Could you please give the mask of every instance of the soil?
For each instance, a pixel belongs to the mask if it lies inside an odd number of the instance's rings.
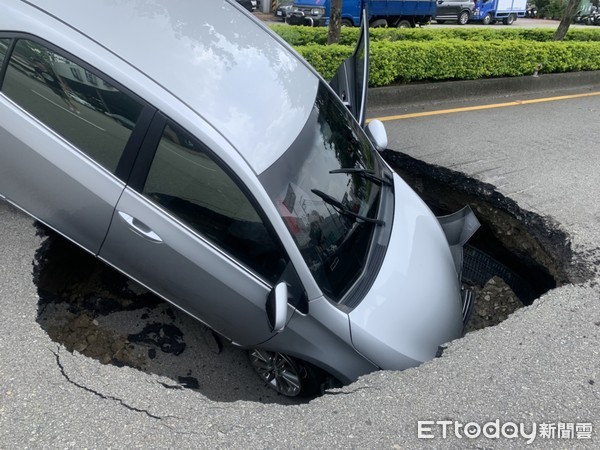
[[[495,325],[505,320],[515,311],[524,306],[504,280],[498,277],[493,277],[482,287],[474,286],[472,288],[476,295],[475,306],[470,320],[466,328],[467,333],[473,331]]]

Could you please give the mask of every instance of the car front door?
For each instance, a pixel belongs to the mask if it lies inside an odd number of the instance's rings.
[[[341,64],[336,73],[330,82],[330,85],[344,103],[349,109],[361,126],[364,126],[366,117],[365,115],[367,103],[368,80],[369,66],[369,44],[368,19],[366,10],[362,11],[361,28],[355,49],[352,55]]]
[[[153,110],[106,76],[75,57],[38,38],[16,33],[6,33],[4,37],[0,34],[0,52],[3,62],[0,99],[0,195],[93,253],[97,253],[108,229],[114,208],[125,185],[122,177],[131,167],[132,157],[137,149],[136,139],[142,135],[150,120]]]
[[[235,175],[224,166],[212,152],[185,130],[160,115],[153,124],[144,144],[128,185],[119,201],[106,239],[99,256],[228,338],[241,345],[256,345],[274,336],[266,316],[265,305],[269,294],[287,265],[280,245],[262,219],[248,193],[241,187]]]
[[[456,17],[458,13],[457,5],[458,3],[452,0],[437,0],[437,8],[436,17],[440,17],[449,18]]]

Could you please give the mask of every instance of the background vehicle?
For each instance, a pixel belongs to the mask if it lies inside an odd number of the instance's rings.
[[[285,21],[290,13],[291,13],[293,6],[293,0],[282,0],[284,1],[280,1],[274,13],[275,16]]]
[[[448,21],[455,21],[459,24],[462,25],[466,24],[470,20],[474,10],[475,4],[473,0],[437,0],[437,10],[434,18],[438,24],[442,24]]]
[[[475,8],[471,17],[471,20],[476,21],[481,21],[484,25],[493,24],[500,20],[506,25],[510,25],[520,17],[526,17],[527,5],[526,0],[476,0]]]
[[[527,2],[526,7],[526,17],[529,18],[536,18],[538,14],[538,9],[535,3],[531,3]]]
[[[342,26],[359,26],[361,19],[361,12],[366,6],[368,10],[370,27],[386,26],[404,28],[427,24],[435,14],[436,8],[436,0],[399,0],[393,1],[371,0],[343,0],[342,7]],[[329,22],[330,12],[330,0],[296,0],[288,22],[294,25],[327,26]]]
[[[598,7],[594,6],[590,9],[590,12],[587,23],[589,25],[600,25],[600,11]]]
[[[246,9],[251,12],[256,10],[257,8],[257,0],[236,0],[237,2],[238,3]]]
[[[578,8],[573,19],[574,23],[590,24],[591,20],[590,19],[593,13],[594,7],[592,0],[581,0],[578,6]]]

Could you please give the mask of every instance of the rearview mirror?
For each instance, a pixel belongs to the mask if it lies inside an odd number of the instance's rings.
[[[266,311],[269,324],[273,332],[281,332],[285,327],[287,315],[288,295],[288,285],[284,282],[279,282],[268,295],[266,305]]]
[[[386,131],[384,125],[381,121],[375,119],[370,121],[365,130],[367,135],[375,147],[377,151],[381,152],[382,151],[387,149],[388,144],[388,140]]]

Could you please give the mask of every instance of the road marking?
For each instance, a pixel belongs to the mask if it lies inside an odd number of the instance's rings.
[[[437,115],[458,113],[506,107],[516,106],[546,102],[556,101],[595,96],[599,96],[600,92],[592,92],[590,93],[586,93],[535,99],[527,100],[519,100],[508,102],[484,105],[473,106],[423,112],[389,116],[370,119],[368,120],[379,120],[383,122],[388,121],[400,120],[412,118],[424,117]]]

